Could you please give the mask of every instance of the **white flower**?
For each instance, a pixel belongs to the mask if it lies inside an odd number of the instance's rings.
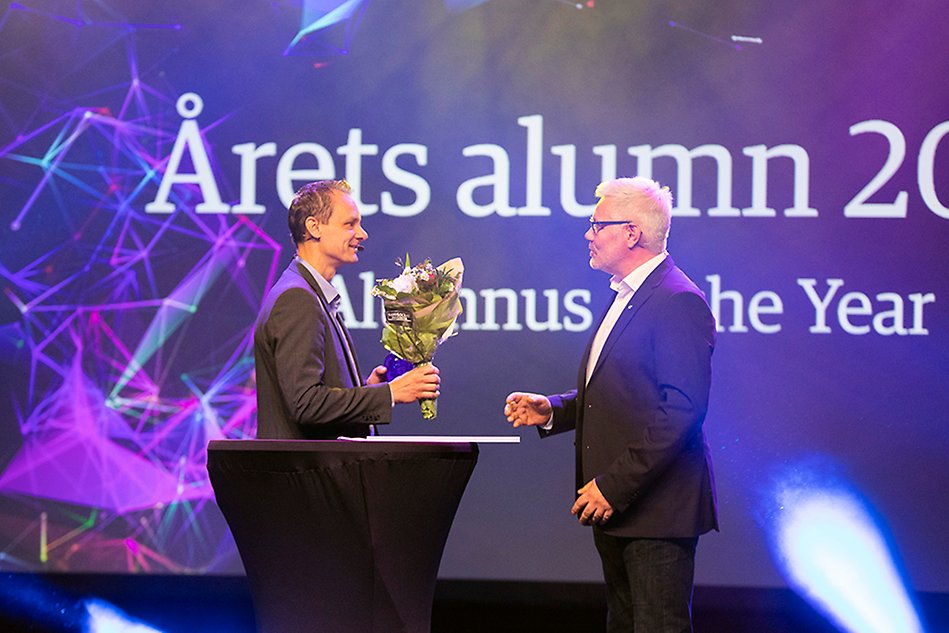
[[[416,291],[416,285],[414,276],[410,274],[404,273],[403,274],[395,278],[391,281],[391,286],[396,292],[403,293],[410,293]]]

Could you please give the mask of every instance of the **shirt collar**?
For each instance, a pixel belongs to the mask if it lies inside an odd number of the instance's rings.
[[[323,276],[317,272],[315,268],[302,258],[298,256],[295,259],[307,269],[312,275],[323,294],[332,311],[335,312],[340,302],[340,293],[330,282],[323,278]]]
[[[662,262],[667,256],[667,252],[662,252],[638,266],[624,278],[619,278],[616,276],[611,277],[610,284],[611,288],[620,295],[631,295],[640,288],[646,279]]]

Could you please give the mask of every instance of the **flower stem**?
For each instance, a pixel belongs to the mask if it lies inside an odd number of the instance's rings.
[[[437,399],[423,399],[419,401],[423,419],[428,420],[434,420],[437,416]]]

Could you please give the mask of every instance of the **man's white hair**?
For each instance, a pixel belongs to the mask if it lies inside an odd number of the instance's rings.
[[[632,223],[640,228],[642,234],[641,245],[651,252],[658,254],[664,251],[670,230],[673,196],[668,187],[663,187],[656,181],[643,177],[619,178],[599,183],[594,194],[599,198],[610,198],[618,202],[625,218],[629,218]]]

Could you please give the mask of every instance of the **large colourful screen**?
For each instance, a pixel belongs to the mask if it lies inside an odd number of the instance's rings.
[[[715,463],[722,527],[699,544],[698,582],[712,585],[783,586],[774,525],[794,503],[785,486],[847,488],[866,506],[907,580],[918,590],[949,592],[949,430],[949,84],[948,5],[940,0],[910,3],[623,1],[501,0],[169,2],[19,0],[0,12],[0,570],[79,572],[241,573],[240,560],[206,478],[206,445],[211,439],[252,437],[257,423],[251,329],[263,295],[292,257],[285,204],[306,180],[344,177],[352,184],[370,237],[358,264],[340,270],[343,310],[364,368],[382,361],[380,304],[369,294],[375,279],[398,275],[397,259],[465,260],[461,331],[435,357],[443,378],[438,420],[427,423],[413,407],[398,407],[389,435],[521,435],[520,445],[486,445],[456,518],[440,570],[443,578],[593,581],[601,576],[590,534],[568,513],[574,497],[572,436],[548,438],[508,428],[502,413],[504,397],[513,389],[558,393],[574,386],[580,357],[609,299],[608,277],[589,268],[584,234],[600,180],[640,174],[669,185],[676,197],[669,252],[706,294],[718,323],[711,408],[705,424]]]

